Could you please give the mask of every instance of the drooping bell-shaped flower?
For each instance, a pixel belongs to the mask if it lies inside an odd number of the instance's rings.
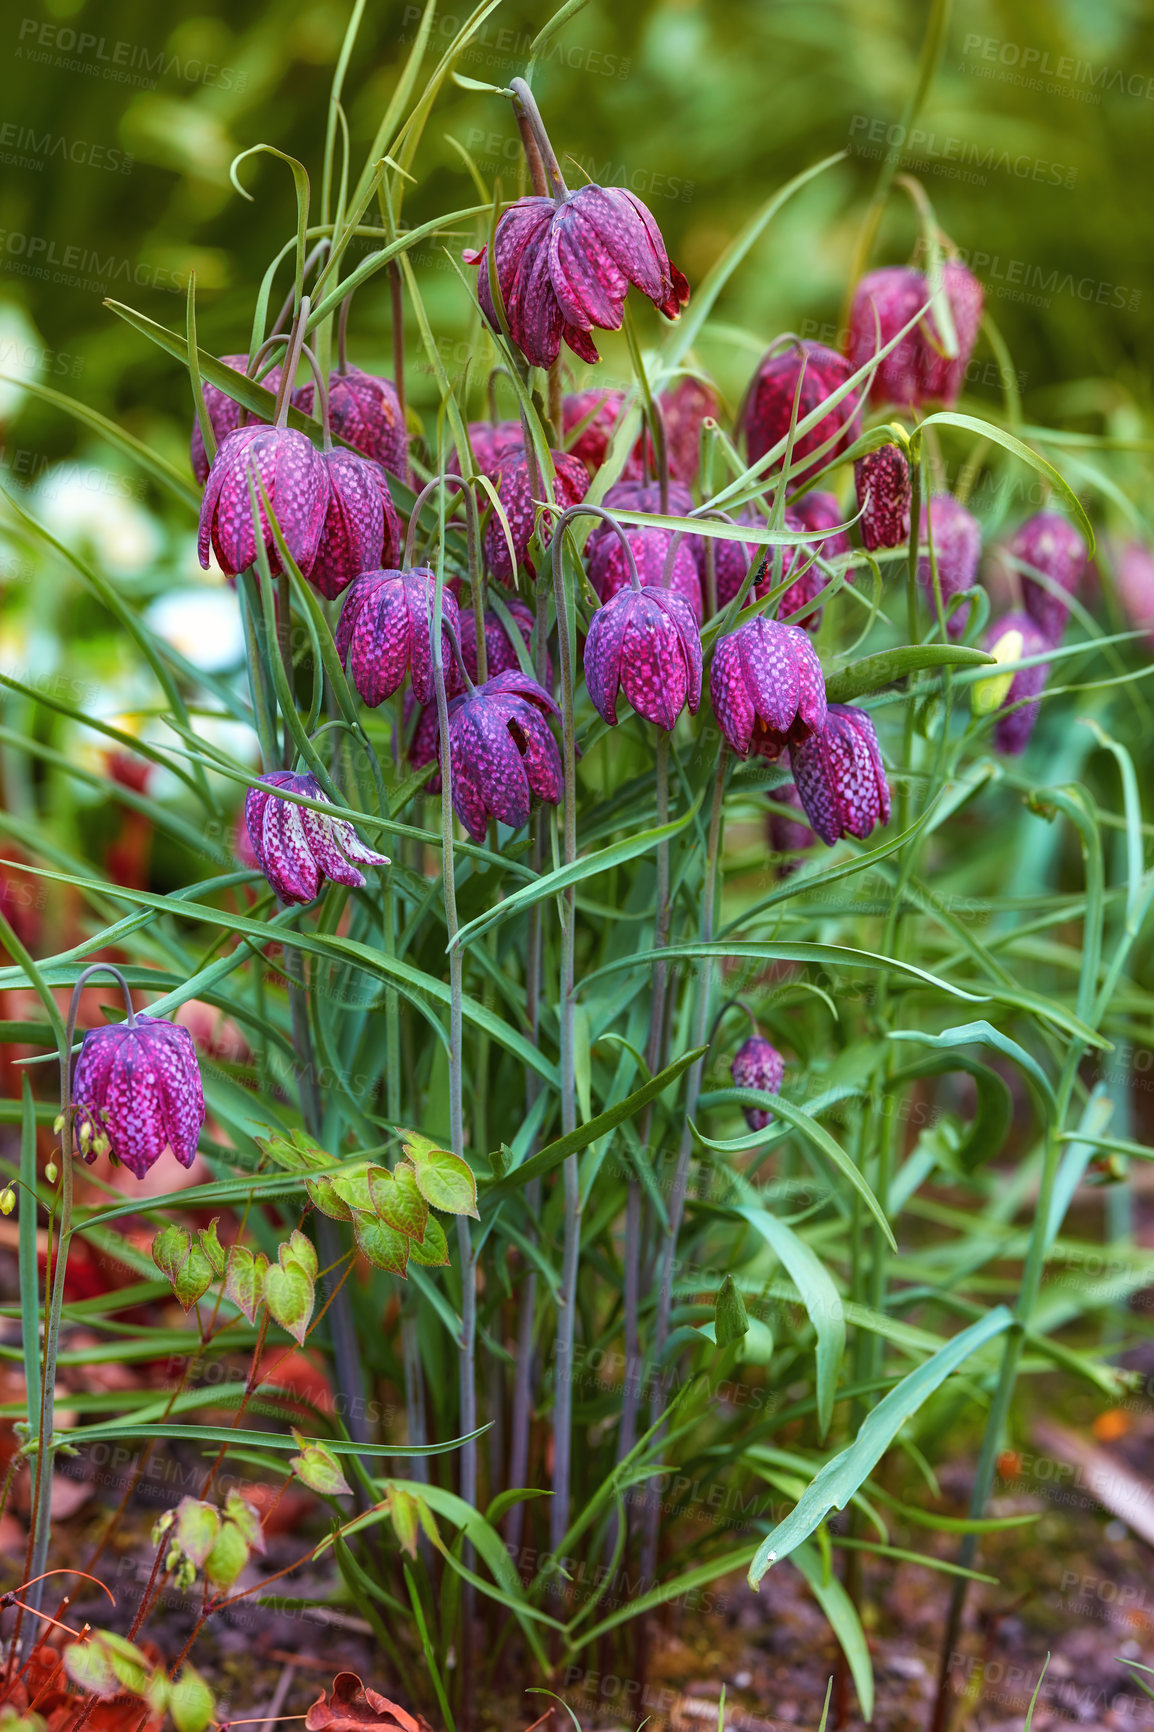
[[[933,311],[924,319],[920,328],[924,399],[952,408],[959,396],[980,326],[984,302],[984,292],[980,283],[967,266],[956,260],[947,260],[943,267],[943,282],[954,325],[958,352],[952,360],[943,353],[941,334]]]
[[[700,701],[702,674],[702,649],[696,617],[686,598],[663,586],[621,589],[593,615],[584,649],[584,668],[587,691],[596,709],[609,726],[617,725],[617,698],[621,691],[636,712],[667,731],[672,729],[686,704],[695,715]]]
[[[788,435],[799,376],[805,371],[796,415],[799,423],[851,377],[855,367],[844,357],[818,343],[807,341],[772,351],[761,362],[748,393],[743,418],[749,460],[753,464]],[[793,471],[792,484],[799,485],[826,465],[831,464],[859,436],[861,423],[859,393],[852,391],[822,416],[814,427],[794,440],[792,467],[830,442],[823,455]]]
[[[830,704],[824,726],[790,747],[790,759],[798,792],[814,832],[830,846],[845,834],[861,839],[869,835],[876,824],[889,822],[890,794],[873,723],[867,712],[852,706]]]
[[[1115,578],[1119,600],[1131,627],[1144,632],[1148,642],[1154,643],[1154,556],[1148,547],[1138,541],[1128,541],[1112,548]]]
[[[225,435],[239,427],[246,413],[243,406],[205,378],[202,382],[205,405],[217,447]],[[197,483],[204,485],[210,470],[210,465],[205,448],[199,418],[194,415],[190,443],[191,464]],[[247,373],[248,355],[227,355],[220,358],[221,364],[243,376]],[[281,377],[281,368],[275,365],[259,383],[275,397]]]
[[[920,541],[925,544],[932,534],[933,555],[944,609],[952,597],[975,586],[981,551],[981,529],[977,521],[960,502],[950,494],[936,494],[922,507]],[[918,578],[934,606],[933,572],[929,551],[918,558]],[[960,607],[948,619],[947,628],[950,638],[958,638],[963,634],[969,609]]]
[[[563,777],[559,750],[546,718],[560,714],[554,698],[519,669],[506,669],[485,683],[452,700],[448,712],[448,722],[453,808],[475,842],[484,838],[490,816],[518,830],[529,820],[532,795],[556,806],[563,793]]]
[[[469,422],[467,430],[475,467],[478,473],[491,476],[500,469],[504,460],[512,456],[524,455],[523,427],[520,421],[509,420],[498,422]],[[446,473],[461,474],[459,455],[455,447],[445,463]]]
[[[802,629],[759,615],[717,641],[710,673],[710,693],[716,719],[730,747],[743,758],[754,752],[775,761],[787,745],[791,747],[825,724],[827,709],[825,685],[820,663],[808,635]]]
[[[859,524],[863,545],[869,552],[897,547],[908,540],[910,527],[911,479],[908,461],[896,444],[886,444],[856,460],[854,465],[856,493],[861,513]]]
[[[1065,627],[1070,607],[1064,597],[1076,592],[1086,569],[1088,550],[1084,538],[1069,520],[1054,511],[1042,510],[1020,525],[1007,546],[1010,555],[1049,580],[1048,585],[1024,571],[1021,578],[1024,608],[1052,646],[1057,644]]]
[[[757,1033],[749,1037],[735,1053],[731,1066],[731,1074],[735,1087],[759,1090],[774,1094],[779,1094],[784,1075],[784,1059],[778,1050],[761,1034]],[[773,1121],[773,1114],[766,1109],[749,1106],[742,1109],[749,1128],[753,1131],[762,1131]]]
[[[484,630],[488,679],[521,665],[505,624],[495,611],[485,611]],[[476,683],[479,677],[475,626],[467,613],[460,621],[460,647],[462,660],[469,678]],[[531,609],[518,597],[509,597],[504,606],[528,651],[535,622]],[[552,663],[548,660],[545,683],[548,688],[552,683]]]
[[[429,569],[419,567],[406,570],[386,569],[362,573],[347,590],[335,636],[337,651],[364,703],[375,708],[399,689],[408,671],[417,703],[430,704],[434,691],[431,634],[437,576]],[[459,631],[458,603],[448,587],[442,589],[442,664],[447,670],[453,667],[452,639]]]
[[[592,478],[603,464],[625,402],[626,393],[620,390],[592,388],[564,396],[562,400],[562,418],[563,430],[567,438],[575,429],[581,428],[568,447],[569,454],[585,464]]]
[[[751,602],[764,592],[766,577],[774,550],[763,544],[716,538],[706,541],[706,562],[712,547],[716,601],[718,611],[729,604],[738,593],[753,563],[757,562],[759,568],[747,599]],[[765,526],[765,519],[749,507],[738,514],[737,523]]]
[[[850,542],[844,529],[837,529],[836,533],[819,535],[796,549],[784,549],[783,576],[798,568],[796,580],[778,601],[777,616],[784,621],[805,607],[826,587],[827,577],[814,561],[816,555],[828,561],[850,552]],[[785,511],[784,519],[787,529],[828,531],[843,523],[843,515],[835,495],[815,489],[795,500]],[[824,609],[819,606],[791,621],[809,631],[816,631],[820,625]]]
[[[871,402],[892,403],[908,412],[934,400],[951,407],[957,400],[977,335],[984,298],[980,283],[960,261],[948,261],[943,268],[943,285],[954,324],[958,353],[952,361],[942,352],[942,338],[932,312],[927,311],[878,364],[870,389]],[[853,371],[863,366],[928,306],[932,294],[927,276],[909,267],[884,267],[868,274],[857,286],[851,308],[848,351]]]
[[[994,728],[994,743],[997,750],[1015,756],[1025,752],[1040,711],[1040,697],[1050,672],[1048,663],[1038,663],[1015,672],[998,708],[1000,712]],[[1026,612],[1019,611],[1008,614],[989,628],[986,634],[985,648],[1002,662],[1015,662],[1044,653],[1055,644]]]
[[[311,573],[329,504],[329,478],[320,453],[303,433],[285,427],[257,425],[238,428],[222,439],[207,480],[201,506],[198,542],[199,563],[208,570],[211,550],[224,574],[233,578],[256,560],[258,543],[249,476],[257,478],[256,511],[272,574],[282,569],[274,535],[258,488],[263,484],[291,555],[304,575]]]
[[[657,481],[623,480],[608,488],[603,501],[605,509],[615,515],[623,511],[688,518],[694,507],[692,495],[684,483],[671,479],[666,492],[666,508],[662,512],[662,488]],[[586,543],[586,555],[593,560],[602,541],[620,542],[616,533],[603,519],[599,519],[590,531]],[[699,535],[686,535],[681,544],[690,550],[700,575],[704,573],[705,541]]]
[[[689,284],[670,262],[660,232],[649,210],[627,189],[603,188],[592,183],[556,199],[532,195],[510,204],[499,219],[494,239],[496,273],[511,338],[531,365],[547,368],[556,360],[562,339],[583,360],[595,364],[600,358],[589,334],[593,329],[620,330],[629,285],[638,287],[668,319],[675,319],[689,299]],[[502,329],[491,296],[486,248],[465,253],[466,262],[478,265],[478,301],[492,329]]]
[[[277,796],[276,789],[321,802],[330,803],[314,776],[277,770],[266,775],[246,795],[245,818],[252,847],[261,870],[282,902],[306,904],[315,899],[326,879],[359,889],[367,883],[359,865],[388,865],[390,859],[365,847],[348,820],[330,816]]]
[[[537,518],[536,498],[544,496],[535,493],[533,478],[535,468],[526,455],[511,455],[501,460],[496,476],[497,492],[508,522],[517,567],[524,563]],[[552,452],[555,474],[553,494],[556,505],[562,510],[582,502],[589,485],[589,476],[584,464],[572,456],[561,452]],[[493,511],[485,528],[484,549],[490,571],[499,582],[511,584],[516,573],[500,517]],[[525,566],[532,576],[531,564]]]
[[[139,1016],[128,1022],[100,1027],[86,1032],[76,1064],[72,1086],[76,1133],[85,1160],[91,1163],[105,1151],[142,1180],[168,1146],[184,1168],[192,1166],[206,1110],[195,1046],[188,1030],[162,1017]]]
[[[631,582],[628,557],[619,537],[611,533],[597,538],[589,564],[589,578],[602,603],[607,602]],[[657,529],[632,528],[625,531],[642,586],[661,587],[666,581],[665,572],[674,532]],[[701,582],[688,537],[681,537],[673,552],[668,581],[668,588],[688,602],[699,625],[703,614]]]
[[[329,480],[329,504],[314,562],[308,575],[311,582],[326,599],[334,599],[360,573],[391,565],[398,559],[402,530],[381,465],[341,447],[334,447],[320,454]]]
[[[333,370],[328,379],[328,406],[331,432],[391,473],[408,480],[408,437],[397,391],[391,380],[369,374],[357,368]],[[314,384],[310,381],[294,392],[294,402],[305,414],[313,415]]]

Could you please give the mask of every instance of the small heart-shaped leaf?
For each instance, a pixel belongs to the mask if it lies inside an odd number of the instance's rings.
[[[409,1253],[412,1260],[419,1265],[431,1267],[443,1267],[449,1265],[450,1259],[444,1230],[437,1218],[430,1214],[427,1220],[424,1238],[419,1242],[410,1242]]]
[[[416,1171],[408,1161],[401,1161],[392,1174],[379,1167],[369,1168],[369,1190],[378,1215],[387,1225],[419,1242],[423,1239],[429,1214],[428,1204],[418,1188]]]
[[[374,1266],[404,1277],[409,1253],[412,1242],[408,1237],[372,1217],[358,1214],[353,1217],[354,1233],[358,1247]]]

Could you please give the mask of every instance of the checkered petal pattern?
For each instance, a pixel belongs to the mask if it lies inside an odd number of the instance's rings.
[[[94,1028],[85,1035],[75,1068],[72,1091],[78,1128],[89,1127],[93,1136],[106,1135],[110,1154],[141,1180],[168,1147],[186,1169],[195,1159],[199,1132],[207,1113],[194,1043],[188,1030],[164,1018],[141,1016],[133,1022]],[[87,1147],[85,1160],[96,1160],[96,1147]]]
[[[327,798],[314,776],[277,770],[261,778],[259,785],[249,789],[245,804],[245,818],[251,845],[261,870],[282,902],[306,904],[314,900],[327,879],[360,889],[366,882],[359,865],[389,865],[388,858],[364,846],[349,821],[323,814],[276,796],[274,790],[281,787],[296,795],[327,803]]]

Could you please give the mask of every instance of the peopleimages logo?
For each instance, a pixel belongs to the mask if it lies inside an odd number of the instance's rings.
[[[162,76],[228,90],[243,91],[248,73],[193,57],[186,58],[158,49],[122,40],[113,41],[104,36],[26,17],[20,22],[15,59],[38,64],[55,64],[89,75],[152,90]]]
[[[127,174],[133,170],[134,157],[118,148],[36,131],[32,128],[12,123],[2,123],[0,127],[0,161],[9,166],[30,168],[39,172],[47,161],[57,159],[77,165]]]
[[[1154,99],[1154,78],[1149,73],[1095,64],[1070,55],[1052,55],[1050,50],[970,32],[964,37],[961,70],[1051,94],[1068,95],[1089,103],[1099,103],[1103,93],[1121,94],[1148,100]]]
[[[102,293],[116,283],[183,293],[187,282],[178,271],[101,253],[87,247],[60,244],[55,240],[14,230],[0,230],[0,269],[27,277]]]

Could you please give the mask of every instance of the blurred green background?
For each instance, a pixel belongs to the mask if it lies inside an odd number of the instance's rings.
[[[230,188],[227,165],[236,153],[264,139],[300,156],[318,179],[330,75],[351,8],[342,0],[149,4],[144,0],[14,0],[0,29],[10,70],[0,146],[0,371],[29,371],[116,417],[184,465],[190,403],[186,378],[100,305],[106,292],[173,326],[183,326],[182,282],[197,270],[201,342],[221,352],[247,347],[254,289],[270,255],[293,231],[292,186],[284,166],[264,157],[243,165],[251,205]],[[653,209],[675,259],[695,282],[775,186],[827,153],[848,148],[847,163],[821,178],[774,223],[727,293],[701,355],[735,403],[756,356],[738,332],[835,334],[862,210],[911,89],[928,8],[911,0],[597,0],[566,26],[536,85],[557,148],[595,178],[626,180]],[[1150,328],[1154,221],[1145,187],[1154,138],[1154,9],[1138,0],[995,4],[966,0],[954,5],[938,75],[907,153],[947,231],[974,263],[1024,389],[1028,419],[1078,416],[1089,431],[1147,405],[1144,337]],[[425,134],[405,214],[410,222],[475,202],[475,189],[446,135],[469,147],[486,179],[516,189],[516,133],[503,100],[448,87]],[[345,89],[356,173],[385,105],[419,16],[415,0],[370,0]],[[39,404],[0,395],[5,467],[17,483],[87,443],[73,422]],[[523,69],[529,39],[556,8],[546,0],[508,0],[490,19],[460,70],[499,85]],[[455,274],[426,248],[420,275],[451,371],[472,312]],[[387,368],[390,349],[388,295],[382,281],[357,297],[352,358]],[[892,195],[873,262],[906,259],[917,235],[912,205]],[[970,394],[998,406],[998,372],[983,341],[970,375]],[[433,39],[440,49],[467,13],[462,0],[446,0]],[[418,408],[433,399],[431,376],[414,372],[409,391]]]

